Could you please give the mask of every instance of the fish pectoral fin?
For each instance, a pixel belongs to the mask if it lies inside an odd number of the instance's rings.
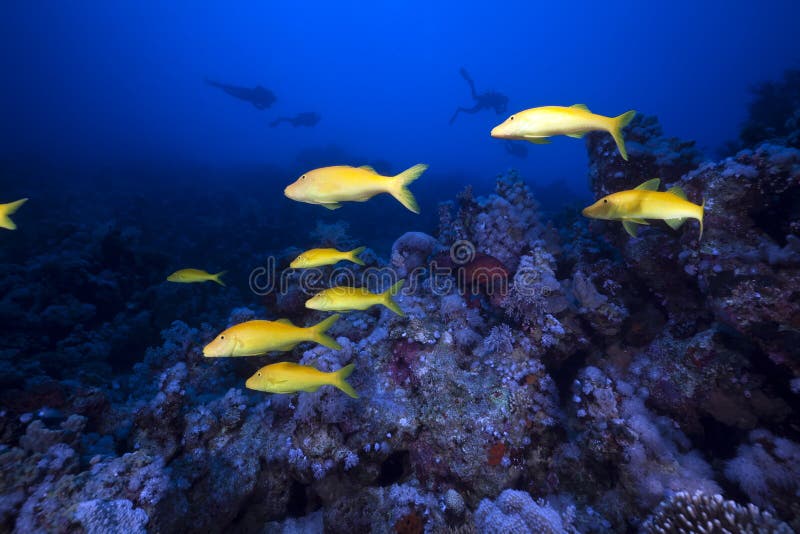
[[[319,388],[322,385],[313,385],[302,388],[302,391],[311,393],[312,392],[316,392]]]
[[[321,205],[326,208],[330,210],[333,210],[338,209],[341,207],[341,203],[322,203]]]
[[[657,191],[659,187],[660,183],[660,178],[654,178],[641,184],[633,189],[638,190]]]
[[[637,236],[637,228],[636,223],[633,222],[629,220],[623,220],[622,223],[623,226],[626,231],[630,236],[635,237]]]
[[[588,105],[582,104],[575,104],[569,107],[579,109],[587,112],[591,112],[587,106]]]
[[[643,219],[639,218],[628,218],[624,220],[626,220],[632,222],[636,224],[647,225],[651,224],[650,223]]]
[[[685,222],[688,219],[684,218],[676,218],[672,219],[665,219],[666,224],[670,226],[672,229],[676,230],[680,228]]]
[[[550,138],[544,137],[524,137],[525,140],[535,144],[550,144],[551,142]]]
[[[294,326],[292,322],[287,318],[281,318],[275,321],[277,323],[283,324],[290,325]]]
[[[360,169],[375,173],[376,173],[375,169],[372,166],[368,165],[365,165],[358,167]]]
[[[579,139],[583,137],[587,132],[585,131],[581,132],[578,132],[569,134],[565,134],[569,137],[573,138],[577,138]]]
[[[686,195],[682,188],[678,186],[675,186],[667,190],[667,193],[670,193],[684,200],[688,200]]]

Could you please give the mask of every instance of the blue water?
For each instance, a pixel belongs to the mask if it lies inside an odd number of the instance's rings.
[[[586,192],[585,151],[579,141],[560,137],[548,148],[530,146],[525,160],[507,154],[501,141],[488,138],[489,129],[515,111],[535,106],[586,103],[595,112],[615,116],[629,109],[658,116],[667,134],[694,140],[709,154],[735,135],[745,115],[750,86],[762,80],[778,78],[784,69],[799,65],[800,47],[792,29],[800,17],[800,5],[790,1],[747,3],[681,1],[657,5],[631,2],[575,3],[508,2],[499,7],[487,2],[434,3],[414,2],[369,4],[345,2],[211,4],[200,7],[191,2],[41,4],[10,1],[0,8],[0,59],[4,80],[1,89],[0,157],[24,154],[58,163],[69,162],[95,169],[113,162],[191,163],[221,170],[267,164],[283,168],[287,182],[305,169],[294,158],[303,148],[337,145],[357,162],[385,160],[395,173],[419,161],[432,165],[428,181],[455,175],[465,182],[491,182],[497,173],[514,166],[535,183],[566,181],[577,193]],[[447,122],[455,107],[473,104],[458,68],[467,68],[480,91],[494,89],[509,96],[508,113],[500,116],[490,111],[462,116],[450,127]],[[278,97],[270,108],[260,111],[203,84],[204,77],[239,86],[265,86]],[[317,111],[323,117],[315,128],[266,127],[271,119],[304,111]],[[215,187],[213,178],[198,187]]]
[[[800,527],[796,498],[800,491],[800,219],[800,1],[670,2],[3,2],[0,8],[0,213],[11,200],[29,198],[12,217],[17,230],[0,229],[0,532],[504,532],[629,532],[651,528],[691,504],[699,514],[751,505],[735,517],[783,533]],[[231,326],[254,319],[288,319],[300,326],[319,324],[334,310],[307,310],[309,296],[344,279],[378,292],[387,288],[374,273],[406,281],[395,305],[345,311],[330,326],[325,349],[316,337],[244,359],[202,350]],[[283,188],[311,169],[333,165],[369,166],[393,176],[420,162],[430,166],[410,187],[422,210],[415,215],[387,194],[332,210],[287,199]],[[607,117],[638,111],[624,134],[631,158],[624,162],[607,133],[554,137],[549,145],[493,139],[488,132],[511,114],[531,107],[578,104]],[[588,220],[580,208],[653,179],[697,205],[686,225],[667,215],[628,235],[618,220]],[[347,366],[358,400],[326,385],[285,395],[244,387],[249,376],[280,360],[334,372]],[[287,266],[304,249],[335,246],[345,251],[363,246],[363,266],[342,262],[349,278],[334,279],[331,266],[309,280]],[[184,267],[223,273],[221,283],[169,283],[169,274]],[[471,109],[490,93],[496,108]]]

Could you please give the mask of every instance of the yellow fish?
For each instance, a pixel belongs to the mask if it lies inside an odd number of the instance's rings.
[[[362,246],[349,251],[340,251],[334,248],[322,248],[312,249],[302,253],[290,263],[290,267],[295,269],[302,268],[310,268],[328,265],[332,265],[344,260],[350,261],[362,266],[366,264],[356,256],[367,248]]]
[[[408,209],[415,213],[420,213],[418,204],[412,193],[407,189],[408,185],[419,177],[429,167],[424,164],[418,164],[393,177],[382,176],[369,166],[356,167],[346,166],[336,166],[320,168],[310,171],[285,188],[284,193],[289,199],[312,204],[318,204],[332,210],[341,207],[341,202],[346,201],[364,202],[381,193],[389,193]]]
[[[620,220],[628,233],[632,236],[636,236],[636,224],[649,224],[643,219],[663,219],[672,229],[677,229],[689,218],[697,219],[700,225],[700,235],[698,239],[702,238],[703,228],[703,220],[705,200],[699,205],[689,202],[681,187],[676,186],[665,192],[659,192],[660,179],[654,178],[631,190],[617,192],[604,197],[582,211],[584,216],[597,219],[610,220]]]
[[[211,274],[203,270],[190,268],[178,270],[167,277],[167,281],[179,283],[193,283],[198,282],[213,281],[225,287],[225,285],[220,278],[227,271],[222,271],[215,274]]]
[[[0,204],[0,228],[3,228],[11,230],[15,230],[17,227],[15,223],[11,220],[9,216],[16,212],[28,199],[24,198],[16,201],[4,204]]]
[[[344,286],[337,286],[322,291],[314,296],[305,303],[306,308],[324,311],[342,311],[365,310],[375,305],[382,305],[401,316],[406,316],[392,298],[393,295],[399,293],[405,281],[401,280],[384,292],[375,294],[362,287],[356,288]]]
[[[634,109],[616,117],[610,117],[594,114],[583,104],[576,104],[570,107],[554,106],[546,106],[528,109],[511,116],[499,125],[492,129],[491,136],[496,138],[518,140],[525,140],[537,144],[545,144],[550,143],[549,137],[555,135],[565,135],[575,138],[580,138],[590,131],[606,131],[612,135],[623,159],[627,161],[628,157],[621,131],[629,124],[636,114]]]
[[[307,327],[300,327],[293,324],[287,319],[281,319],[276,321],[258,320],[247,321],[233,326],[223,331],[202,350],[205,357],[256,356],[272,351],[289,351],[301,342],[309,341],[321,344],[329,348],[338,350],[342,348],[336,341],[325,333],[339,318],[338,314],[330,317],[313,326]]]
[[[245,382],[246,387],[254,390],[272,393],[287,394],[300,391],[315,392],[321,385],[332,385],[353,398],[358,398],[358,394],[346,380],[354,370],[354,364],[350,364],[334,372],[322,372],[312,367],[289,362],[279,362],[261,368]]]

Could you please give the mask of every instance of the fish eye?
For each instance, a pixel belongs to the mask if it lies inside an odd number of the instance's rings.
[[[515,117],[513,115],[508,119],[512,121],[513,121]]]
[[[263,374],[261,372],[257,372],[257,375],[260,376]]]
[[[225,338],[224,334],[223,336],[222,334],[220,337],[221,340],[224,340]]]
[[[303,175],[299,178],[302,180],[306,178],[306,175]]]
[[[603,199],[604,204],[605,203],[608,203],[608,200],[607,199]]]

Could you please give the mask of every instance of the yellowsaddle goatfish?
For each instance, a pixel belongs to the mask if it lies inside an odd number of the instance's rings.
[[[659,192],[660,179],[654,178],[631,190],[617,192],[604,197],[582,211],[583,216],[597,219],[610,220],[620,220],[628,234],[635,237],[637,233],[636,224],[649,224],[644,219],[663,219],[672,229],[677,229],[689,218],[697,219],[700,225],[700,234],[698,240],[702,237],[705,200],[699,205],[689,202],[684,192],[680,187],[676,186],[665,192]]]
[[[264,354],[271,351],[289,351],[301,342],[310,341],[338,350],[342,348],[336,341],[325,333],[339,318],[338,314],[330,317],[313,326],[307,327],[300,327],[293,324],[287,319],[281,319],[276,321],[258,320],[247,321],[233,326],[225,330],[221,333],[203,349],[204,356],[211,357],[252,356]]]
[[[369,166],[356,167],[346,166],[336,166],[320,168],[308,172],[284,189],[284,194],[290,199],[302,202],[321,205],[331,210],[341,208],[341,202],[346,201],[365,202],[377,194],[389,193],[413,213],[420,213],[419,205],[407,186],[418,178],[428,167],[424,164],[418,164],[393,177],[382,176]]]
[[[528,109],[515,114],[511,116],[491,131],[491,136],[496,138],[516,140],[525,140],[537,144],[545,144],[550,143],[549,137],[556,135],[564,135],[575,138],[580,138],[590,131],[605,131],[611,134],[615,141],[623,159],[627,161],[628,157],[621,131],[629,124],[636,114],[634,109],[616,117],[608,117],[592,113],[585,104],[576,104],[570,107],[554,106],[546,106]]]

